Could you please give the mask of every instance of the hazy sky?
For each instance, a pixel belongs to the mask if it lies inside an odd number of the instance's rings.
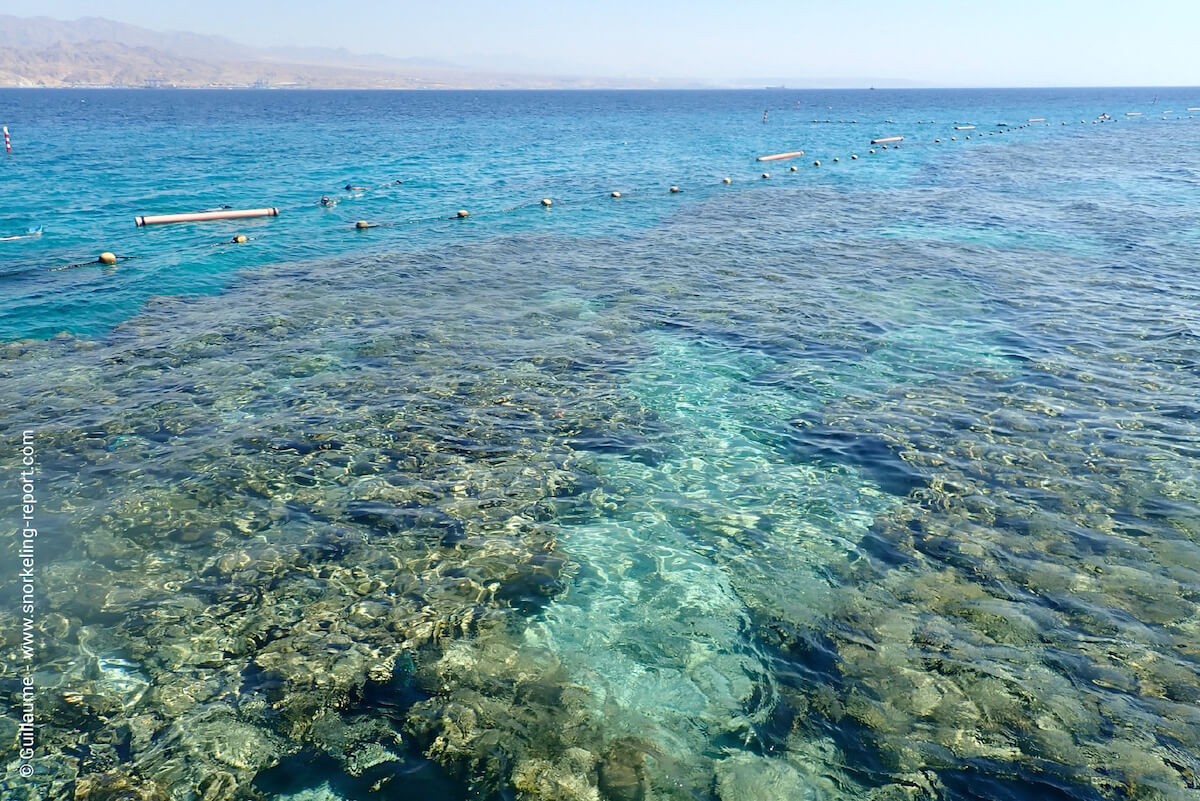
[[[683,0],[462,0],[409,2],[384,0],[256,2],[252,0],[148,3],[143,0],[4,0],[5,12],[24,16],[43,15],[64,19],[95,15],[152,28],[216,34],[254,45],[316,45],[510,70],[607,76],[688,77],[721,80],[749,77],[779,80],[894,77],[934,86],[1123,85],[1200,85],[1200,0],[924,0],[728,1]]]

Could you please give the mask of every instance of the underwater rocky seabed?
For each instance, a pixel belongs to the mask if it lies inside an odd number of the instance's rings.
[[[5,799],[147,799],[516,798],[529,801],[687,799],[1186,799],[1200,794],[1200,425],[1200,332],[1193,204],[1159,204],[1116,190],[1087,201],[1015,194],[981,177],[969,193],[924,186],[876,193],[819,188],[718,198],[625,241],[525,235],[423,251],[254,270],[221,297],[159,299],[107,337],[4,344],[1,401],[36,432],[41,472],[39,750],[33,782],[16,774],[15,719],[1,718]],[[16,602],[6,596],[0,615],[9,710],[19,708]],[[9,446],[0,469],[18,470]]]

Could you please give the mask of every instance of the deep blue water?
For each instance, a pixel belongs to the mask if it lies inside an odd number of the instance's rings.
[[[376,798],[667,799],[1190,799],[1200,792],[1200,279],[1200,88],[1054,90],[659,92],[0,92],[15,151],[0,163],[0,237],[42,226],[41,236],[0,242],[0,404],[11,412],[0,468],[18,474],[23,430],[36,442],[39,506],[36,676],[41,732],[32,780],[5,754],[4,798],[145,797],[232,799],[252,790],[279,801]],[[133,216],[220,207],[279,207],[279,218],[135,228]],[[19,641],[19,586],[1,585],[4,648]],[[17,708],[20,663],[7,658],[0,681]],[[104,249],[130,258],[112,268],[83,264]],[[804,157],[763,165],[755,155],[800,149]],[[6,520],[20,519],[12,491],[0,505]]]

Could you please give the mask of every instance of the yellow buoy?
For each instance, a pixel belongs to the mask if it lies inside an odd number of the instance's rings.
[[[549,198],[545,198],[541,200],[541,205],[545,206],[547,207],[552,205],[552,200]]]
[[[618,191],[613,191],[610,195],[614,198],[620,198],[622,194]]]
[[[117,256],[111,252],[103,252],[99,254],[98,262],[105,265],[113,265],[117,263]]]
[[[247,236],[243,234],[239,234],[234,237],[232,241],[239,244],[248,242],[249,241]]]
[[[455,214],[459,218],[465,218],[469,216],[469,212],[465,209],[461,209]]]
[[[357,229],[366,229],[370,227],[370,225],[367,221],[363,220],[358,220],[355,225]]]

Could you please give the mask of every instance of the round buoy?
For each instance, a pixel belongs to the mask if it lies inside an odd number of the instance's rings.
[[[951,137],[951,141],[956,141],[956,137]]]
[[[883,144],[882,149],[888,149],[888,146]]]
[[[765,172],[761,174],[763,179],[768,179],[770,178],[770,174]]]
[[[815,160],[812,165],[818,167],[821,166],[821,162],[819,160]]]
[[[833,160],[834,163],[839,163],[839,161],[840,161],[838,157],[835,157]]]
[[[791,172],[795,172],[799,169],[794,165],[793,165],[789,168]]]
[[[875,149],[870,149],[869,152],[869,154],[874,154],[876,153]]]
[[[731,184],[731,182],[732,182],[730,177],[727,177],[723,178],[723,183],[727,184]]]
[[[936,138],[938,139],[935,139],[935,143],[939,143],[941,142],[940,138]]]
[[[460,209],[455,215],[460,219],[469,217],[469,212],[464,209]]]
[[[672,193],[676,193],[680,192],[680,190],[678,186],[673,185],[668,189]]]
[[[610,195],[614,198],[620,198],[622,194],[618,191],[613,191]]]
[[[366,229],[370,227],[369,223],[364,220],[360,220],[355,223],[357,229]]]
[[[232,241],[239,244],[248,242],[249,240],[247,236],[243,234],[239,234],[234,237]]]
[[[542,205],[548,207],[552,205],[552,200],[549,198],[545,198],[540,201]]]
[[[857,154],[852,154],[851,158],[852,160],[856,160],[859,158]]]
[[[115,265],[117,262],[117,258],[115,254],[111,252],[103,252],[99,254],[98,262],[105,265]]]
[[[964,138],[968,140],[972,137],[969,135],[968,135]]]

